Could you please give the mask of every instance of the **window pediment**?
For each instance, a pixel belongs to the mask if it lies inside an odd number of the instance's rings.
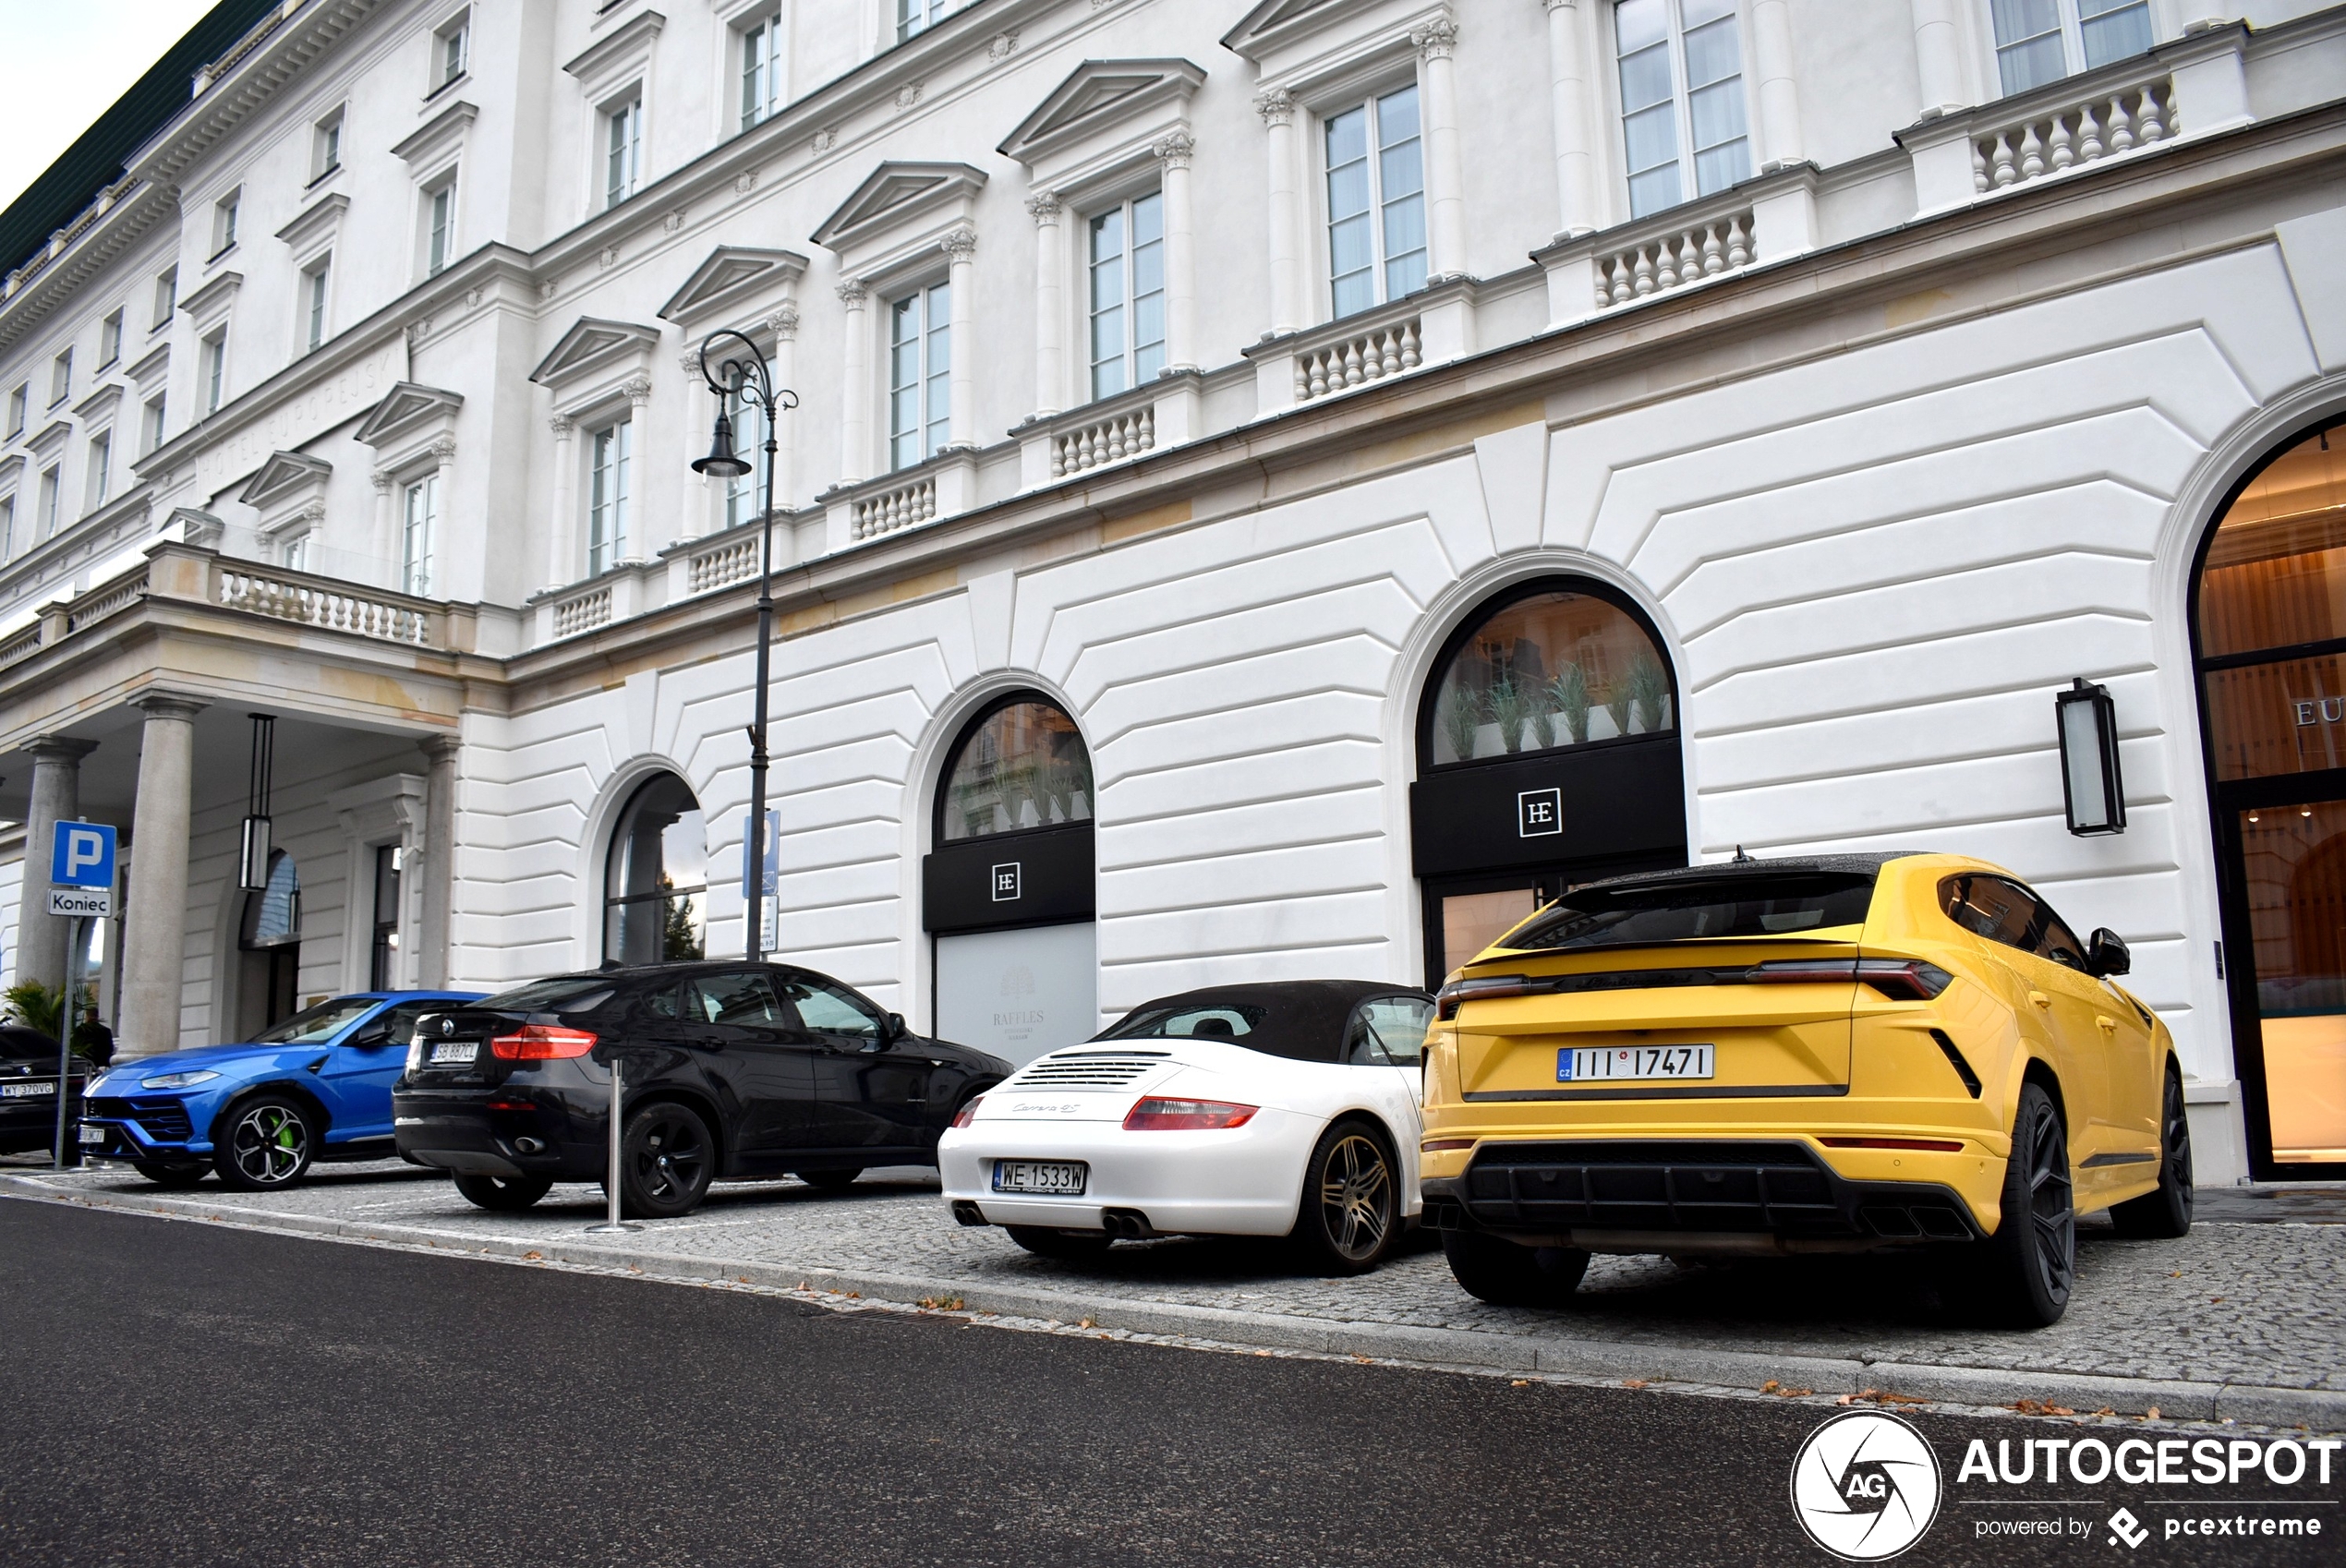
[[[225,271],[179,302],[179,308],[194,321],[200,330],[211,324],[224,313],[242,283],[242,273]]]
[[[421,428],[441,427],[451,422],[464,400],[460,393],[405,381],[395,383],[359,426],[353,440],[380,450],[398,442]]]
[[[1411,47],[1411,32],[1429,22],[1453,20],[1448,0],[1373,0],[1366,5],[1341,0],[1267,0],[1221,40],[1225,46],[1257,65],[1263,90],[1301,90]]]
[[[461,100],[447,106],[414,133],[393,147],[392,153],[412,165],[429,164],[459,147],[470,124],[478,116],[478,106]]]
[[[623,74],[641,67],[647,58],[653,42],[664,28],[666,18],[663,13],[647,10],[564,64],[563,71],[577,79],[591,96]]]
[[[122,398],[124,389],[119,382],[109,381],[102,384],[73,408],[72,412],[86,424],[103,420],[112,415]]]
[[[276,236],[298,253],[307,251],[333,236],[350,202],[347,196],[338,192],[323,197],[276,232]]]
[[[280,451],[272,452],[236,497],[239,501],[263,511],[273,511],[284,501],[306,499],[313,492],[321,492],[333,467],[329,462],[305,453]]]
[[[1056,89],[997,150],[1034,170],[1037,184],[1057,185],[1079,177],[1106,152],[1162,133],[1182,123],[1189,101],[1206,78],[1203,68],[1181,57],[1084,62]]]
[[[641,369],[661,337],[657,329],[635,324],[581,316],[528,377],[533,381],[557,391],[558,395],[573,385],[602,376],[617,366]]]
[[[161,384],[168,370],[170,359],[170,344],[166,342],[128,368],[126,373],[137,386],[141,396],[149,395]]]
[[[814,242],[834,251],[845,274],[855,278],[875,273],[935,246],[947,231],[969,223],[976,194],[987,181],[986,174],[964,163],[884,162],[812,235]]]
[[[776,293],[786,296],[793,292],[807,265],[806,257],[789,250],[722,246],[717,247],[657,313],[659,319],[675,322],[689,330],[715,317],[738,311]]]
[[[61,418],[53,421],[27,441],[27,446],[36,461],[45,464],[54,462],[61,455],[73,429],[71,420]]]

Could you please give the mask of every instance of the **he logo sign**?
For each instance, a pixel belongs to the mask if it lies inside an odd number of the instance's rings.
[[[1524,838],[1560,835],[1563,829],[1560,787],[1518,793],[1518,836]]]
[[[1012,901],[1021,899],[1021,877],[1022,862],[1007,862],[991,867],[991,898],[993,901]]]

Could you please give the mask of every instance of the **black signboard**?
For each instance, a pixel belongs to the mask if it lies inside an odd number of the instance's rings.
[[[944,845],[924,858],[924,928],[939,935],[1062,923],[1093,918],[1095,907],[1094,827],[1089,822],[1064,826],[971,838]]]
[[[1436,770],[1411,785],[1413,869],[1420,877],[1555,865],[1559,862],[1672,857],[1684,863],[1686,820],[1676,734],[1549,750],[1513,759],[1477,763]]]

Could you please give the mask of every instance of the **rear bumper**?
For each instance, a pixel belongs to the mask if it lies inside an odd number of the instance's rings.
[[[393,1136],[398,1155],[413,1163],[462,1175],[540,1177],[561,1181],[599,1181],[604,1176],[608,1152],[606,1106],[575,1102],[572,1096],[539,1089],[526,1094],[490,1090],[448,1093],[406,1091],[393,1095]]]
[[[1484,1141],[1459,1176],[1426,1178],[1422,1183],[1427,1222],[1444,1229],[1474,1229],[1532,1245],[1568,1247],[1592,1251],[1746,1254],[1861,1251],[1978,1239],[1990,1230],[1956,1187],[1922,1170],[1914,1178],[1871,1179],[1845,1176],[1801,1140],[1593,1139]]]
[[[1109,1209],[1138,1213],[1159,1234],[1281,1236],[1294,1227],[1305,1162],[1319,1127],[1288,1112],[1266,1108],[1241,1128],[1130,1133],[1118,1122],[984,1119],[943,1135],[937,1163],[948,1202],[969,1203],[986,1224],[1103,1231]],[[1002,1159],[1081,1161],[1089,1167],[1085,1192],[1080,1197],[1001,1193],[992,1188],[996,1161]]]

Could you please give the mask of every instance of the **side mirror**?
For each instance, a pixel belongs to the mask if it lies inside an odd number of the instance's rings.
[[[2090,972],[2098,977],[2123,975],[2131,971],[2131,953],[2127,944],[2114,932],[2106,927],[2096,929],[2089,937],[2087,957]]]
[[[374,1049],[391,1043],[389,1030],[370,1029],[354,1036],[345,1042],[346,1047],[361,1049]]]
[[[890,1042],[904,1038],[911,1032],[901,1013],[890,1012],[886,1017],[884,1038]]]

